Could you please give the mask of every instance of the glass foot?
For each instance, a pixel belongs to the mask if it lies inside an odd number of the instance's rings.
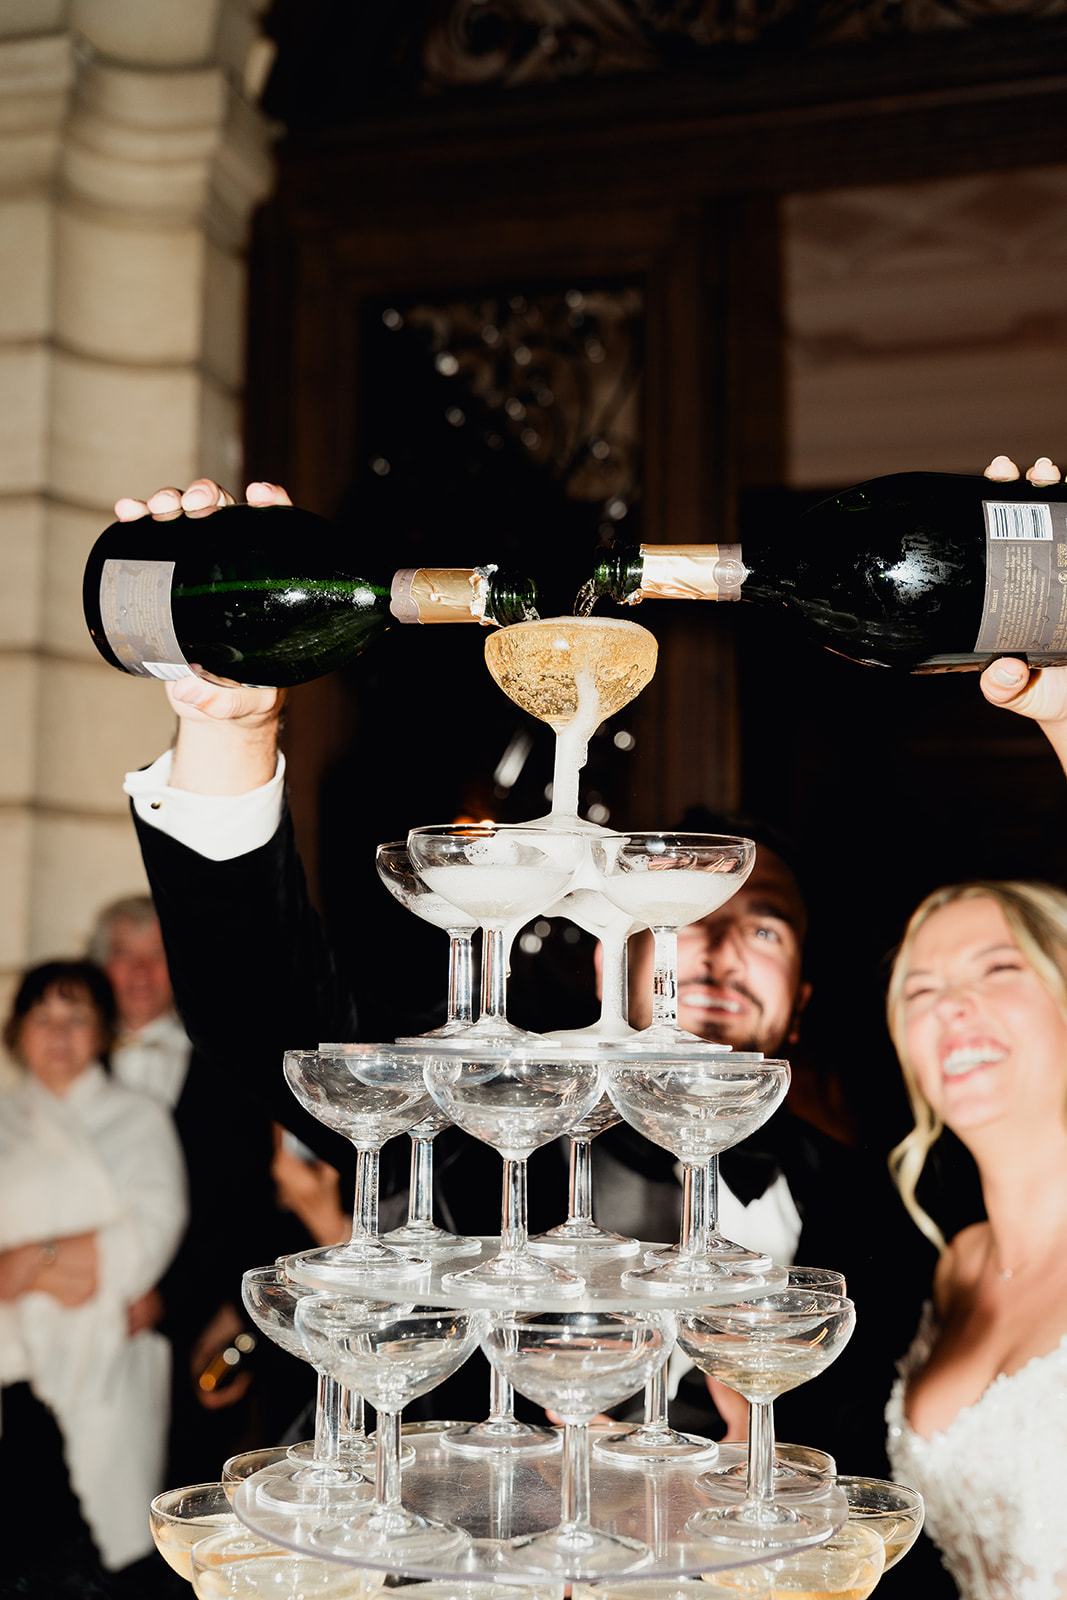
[[[836,1475],[836,1464],[832,1456],[818,1448],[776,1442],[773,1469],[773,1489],[775,1497],[793,1495],[810,1496],[819,1492]],[[697,1478],[693,1486],[712,1499],[723,1499],[731,1493],[743,1498],[747,1492],[747,1450],[745,1445],[720,1445],[716,1464]]]
[[[774,1261],[769,1255],[755,1251],[727,1239],[715,1232],[704,1239],[704,1257],[733,1271],[739,1267],[754,1273],[762,1273],[771,1269]],[[679,1258],[680,1249],[677,1243],[666,1249],[654,1249],[646,1251],[643,1259],[647,1265],[652,1266],[671,1263]]]
[[[833,1530],[834,1520],[828,1513],[808,1504],[803,1510],[791,1508],[772,1499],[758,1502],[745,1501],[735,1506],[703,1510],[690,1517],[685,1525],[687,1532],[696,1537],[737,1545],[753,1550],[786,1543],[799,1547],[822,1543]]]
[[[625,1272],[620,1280],[624,1286],[648,1293],[660,1293],[674,1291],[681,1293],[721,1292],[726,1291],[740,1295],[767,1285],[767,1274],[756,1273],[743,1266],[735,1270],[702,1256],[690,1257],[679,1254],[671,1261],[656,1267],[646,1267]]]
[[[615,1047],[638,1037],[638,1032],[622,1019],[609,1018],[580,1029],[554,1030],[543,1036],[566,1045]]]
[[[624,1432],[593,1440],[593,1453],[618,1465],[652,1466],[685,1460],[694,1461],[716,1459],[719,1447],[716,1442],[702,1436],[680,1432],[669,1427],[640,1426]]]
[[[471,1544],[470,1536],[463,1530],[453,1525],[422,1517],[402,1507],[376,1506],[335,1525],[315,1528],[309,1533],[309,1542],[326,1555],[334,1554],[342,1559],[360,1557],[374,1561],[392,1557],[398,1565],[412,1562],[453,1557]]]
[[[450,1428],[440,1436],[444,1447],[460,1454],[482,1456],[487,1453],[506,1455],[555,1452],[561,1448],[562,1435],[558,1430],[523,1423],[513,1418],[502,1418],[473,1424],[465,1424]]]
[[[589,1526],[564,1524],[553,1530],[509,1541],[503,1553],[503,1564],[509,1568],[527,1567],[572,1580],[637,1570],[652,1561],[652,1550],[639,1541]]]
[[[388,1286],[390,1281],[411,1278],[429,1269],[430,1264],[426,1259],[410,1257],[376,1241],[351,1241],[345,1244],[323,1247],[301,1252],[288,1259],[296,1271],[305,1271],[340,1287],[370,1278],[381,1279],[383,1286]]]
[[[668,1052],[681,1050],[689,1053],[698,1046],[701,1053],[712,1053],[721,1054],[730,1052],[731,1046],[707,1040],[688,1031],[675,1024],[664,1023],[654,1024],[637,1032],[633,1038],[624,1041],[624,1045],[642,1053],[652,1055],[660,1051]]]
[[[447,1289],[456,1288],[471,1294],[497,1295],[507,1293],[525,1300],[547,1291],[555,1295],[577,1295],[583,1292],[585,1285],[584,1279],[525,1252],[514,1251],[502,1253],[477,1267],[443,1275],[442,1286]]]
[[[563,1223],[529,1240],[530,1250],[547,1254],[556,1253],[571,1255],[585,1251],[602,1256],[622,1256],[636,1254],[640,1248],[639,1241],[601,1228],[593,1222],[575,1219],[569,1219]]]
[[[330,1464],[315,1466],[268,1467],[248,1480],[249,1488],[254,1489],[256,1503],[268,1511],[291,1512],[317,1507],[345,1515],[349,1506],[373,1499],[373,1485],[360,1473],[353,1469]]]
[[[390,1247],[423,1256],[477,1254],[481,1247],[477,1239],[466,1236],[457,1236],[430,1223],[418,1224],[405,1224],[381,1236],[383,1243]]]
[[[544,1035],[517,1027],[503,1018],[483,1016],[474,1023],[463,1027],[447,1037],[451,1046],[487,1046],[495,1048],[514,1046],[543,1046],[545,1039]],[[418,1044],[423,1042],[427,1036],[397,1039],[397,1044]]]

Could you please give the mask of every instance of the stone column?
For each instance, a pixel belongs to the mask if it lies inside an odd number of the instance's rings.
[[[99,904],[145,885],[120,783],[125,769],[150,761],[168,742],[173,722],[160,687],[122,676],[99,659],[81,620],[80,585],[85,556],[119,494],[140,494],[205,473],[240,487],[246,237],[251,210],[271,186],[270,131],[254,102],[268,58],[257,20],[266,0],[14,0],[0,15],[0,302],[0,718],[0,1007],[21,967],[40,958],[79,952]]]

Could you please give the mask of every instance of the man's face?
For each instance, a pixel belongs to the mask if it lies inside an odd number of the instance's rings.
[[[138,1030],[173,1007],[173,998],[166,958],[158,922],[140,925],[122,917],[111,926],[110,953],[105,969],[114,989],[120,1022],[123,1029]]]
[[[801,954],[807,914],[794,875],[774,852],[760,846],[752,874],[727,903],[707,917],[680,930],[678,937],[678,1022],[684,1028],[708,1040],[729,1044],[734,1048],[774,1056],[796,1037],[797,1020],[810,995],[810,985],[801,981]],[[629,978],[630,1023],[639,1028],[649,1025],[652,1008],[653,940],[649,932],[632,939]]]

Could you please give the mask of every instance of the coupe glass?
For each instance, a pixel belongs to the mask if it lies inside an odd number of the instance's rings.
[[[591,1111],[602,1093],[601,1071],[594,1060],[542,1043],[541,1049],[461,1049],[454,1042],[449,1050],[425,1056],[425,1082],[434,1101],[459,1127],[498,1151],[504,1159],[500,1254],[462,1273],[446,1275],[442,1283],[496,1296],[503,1292],[526,1299],[548,1291],[554,1294],[581,1293],[584,1280],[534,1255],[527,1246],[526,1163],[532,1151],[575,1128]]]
[[[429,1264],[382,1243],[377,1236],[379,1149],[391,1138],[416,1126],[432,1109],[422,1076],[421,1056],[393,1045],[330,1045],[316,1051],[286,1050],[283,1060],[285,1079],[301,1104],[322,1123],[351,1140],[357,1155],[354,1214],[351,1238],[346,1243],[305,1251],[296,1258],[318,1276],[344,1286],[370,1272],[387,1273],[390,1278],[414,1276]]]
[[[383,1243],[425,1257],[477,1253],[481,1247],[476,1239],[457,1235],[436,1225],[433,1218],[433,1142],[438,1134],[451,1125],[451,1117],[433,1105],[427,1114],[409,1133],[411,1144],[411,1158],[408,1217],[405,1223],[382,1236]]]
[[[638,1035],[641,1043],[658,1048],[680,1046],[709,1048],[708,1043],[678,1026],[677,1019],[677,935],[679,928],[698,921],[723,904],[745,882],[755,861],[755,845],[750,839],[707,834],[664,832],[632,832],[592,840],[590,846],[603,893],[619,909],[654,932],[655,948],[652,1024]]]
[[[537,1404],[557,1410],[565,1425],[561,1497],[562,1520],[555,1529],[518,1538],[505,1547],[503,1561],[572,1579],[637,1569],[650,1561],[653,1552],[642,1542],[595,1527],[590,1517],[588,1425],[597,1414],[641,1388],[654,1370],[666,1361],[672,1341],[672,1319],[656,1312],[628,1313],[567,1312],[544,1314],[513,1312],[492,1313],[482,1346],[490,1362],[504,1372],[516,1389]]]
[[[557,739],[551,812],[543,824],[569,826],[577,813],[579,772],[585,763],[587,742],[598,726],[632,701],[650,681],[655,671],[659,644],[653,634],[636,623],[616,618],[568,616],[533,620],[494,630],[485,640],[485,661],[500,689],[521,708],[552,727]]]
[[[896,1565],[915,1543],[924,1522],[924,1504],[922,1496],[914,1489],[885,1480],[861,1476],[840,1476],[836,1477],[836,1486],[844,1493],[849,1505],[849,1524],[871,1528],[881,1537],[885,1546],[885,1572]]]
[[[282,1548],[243,1529],[238,1532],[216,1533],[200,1540],[191,1551],[191,1581],[196,1600],[366,1600],[368,1589],[365,1576],[352,1567]]]
[[[598,1135],[621,1121],[621,1115],[606,1092],[586,1116],[569,1134],[570,1148],[568,1198],[568,1215],[565,1221],[530,1241],[531,1248],[543,1252],[557,1251],[569,1255],[591,1252],[599,1256],[635,1254],[639,1247],[638,1241],[602,1228],[594,1221],[592,1207],[592,1179],[591,1144]]]
[[[191,1551],[197,1541],[213,1533],[223,1531],[238,1532],[240,1525],[228,1498],[233,1486],[219,1481],[181,1487],[165,1491],[151,1501],[149,1509],[150,1529],[156,1548],[170,1567],[183,1579],[191,1581]]]
[[[477,921],[432,891],[414,868],[405,841],[395,841],[378,845],[376,853],[376,867],[380,880],[398,902],[423,920],[447,932],[450,938],[448,989],[448,1016],[445,1025],[420,1036],[431,1038],[449,1037],[468,1028],[474,1020],[472,1008],[473,982],[472,936],[478,925]]]
[[[398,1563],[453,1554],[470,1542],[467,1534],[459,1528],[422,1517],[402,1505],[400,1471],[400,1419],[404,1405],[438,1385],[465,1361],[483,1333],[483,1312],[402,1305],[384,1309],[356,1300],[314,1294],[299,1302],[296,1322],[309,1352],[341,1382],[365,1396],[377,1410],[375,1488],[374,1502],[335,1526],[318,1527],[311,1540],[325,1555],[362,1556],[374,1563],[394,1556]]]
[[[876,1533],[865,1525],[851,1521],[819,1545],[801,1550],[791,1556],[755,1565],[729,1577],[736,1580],[738,1592],[757,1600],[826,1600],[865,1600],[877,1586],[885,1567],[885,1547]]]
[[[481,1016],[462,1036],[470,1044],[504,1044],[529,1041],[538,1037],[508,1023],[506,1016],[506,934],[554,904],[571,883],[580,862],[579,834],[562,830],[511,827],[489,824],[454,824],[416,828],[407,837],[411,862],[430,889],[474,919],[483,930],[482,995]]]
[[[340,1385],[321,1367],[315,1366],[318,1380],[313,1457],[309,1464],[298,1458],[270,1467],[259,1483],[257,1498],[268,1507],[283,1511],[329,1503],[338,1505],[368,1498],[372,1487],[357,1465],[341,1460],[339,1442],[341,1407]],[[294,1358],[305,1361],[309,1356],[295,1323],[296,1306],[310,1291],[290,1281],[283,1270],[276,1265],[246,1271],[242,1278],[242,1301],[259,1330]]]
[[[817,1492],[821,1484],[837,1473],[832,1458],[811,1447],[793,1447],[791,1456],[776,1445],[772,1470],[775,1496],[793,1493],[808,1495]],[[788,1270],[786,1288],[813,1289],[843,1297],[846,1293],[845,1276],[835,1269],[791,1265]],[[748,1477],[747,1460],[735,1461],[725,1460],[696,1480],[696,1488],[718,1495],[732,1488],[740,1495],[746,1494]],[[773,1400],[767,1406],[767,1428],[774,1440]]]
[[[677,1253],[655,1265],[625,1273],[622,1280],[632,1287],[658,1292],[675,1288],[688,1291],[734,1289],[743,1294],[772,1266],[769,1258],[719,1239],[711,1230],[713,1178],[709,1165],[719,1152],[745,1139],[768,1119],[783,1099],[789,1084],[789,1067],[785,1061],[737,1053],[691,1055],[677,1052],[651,1057],[635,1053],[632,1060],[616,1058],[607,1073],[607,1091],[625,1120],[651,1141],[674,1154],[684,1167],[682,1230]]]
[[[836,1358],[850,1338],[855,1318],[852,1302],[838,1295],[801,1288],[787,1288],[747,1302],[678,1313],[678,1343],[698,1368],[738,1392],[749,1404],[747,1495],[739,1503],[730,1491],[723,1498],[731,1503],[697,1512],[686,1524],[689,1531],[699,1536],[724,1540],[753,1549],[779,1541],[799,1545],[821,1542],[834,1523],[818,1499],[831,1486],[827,1481],[809,1498],[791,1496],[786,1500],[775,1495],[771,1404],[777,1396],[813,1378]]]

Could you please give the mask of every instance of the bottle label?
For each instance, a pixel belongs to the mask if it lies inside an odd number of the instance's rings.
[[[390,607],[391,614],[400,622],[424,624],[480,622],[484,620],[488,580],[487,571],[480,572],[473,569],[423,569],[403,569],[395,573],[392,581]]]
[[[643,597],[728,601],[741,599],[741,586],[747,573],[741,561],[741,547],[735,544],[679,545],[642,545],[640,551],[643,561],[639,595]]]
[[[1022,652],[1035,661],[1044,653],[1061,657],[1067,649],[1067,505],[1060,503],[1017,503],[985,501],[983,505],[986,527],[986,588],[981,623],[974,649],[979,653]]]
[[[100,583],[99,602],[102,623],[109,647],[126,670],[132,674],[173,681],[193,673],[183,654],[174,631],[170,600],[175,563],[155,560],[107,559],[103,564]]]

